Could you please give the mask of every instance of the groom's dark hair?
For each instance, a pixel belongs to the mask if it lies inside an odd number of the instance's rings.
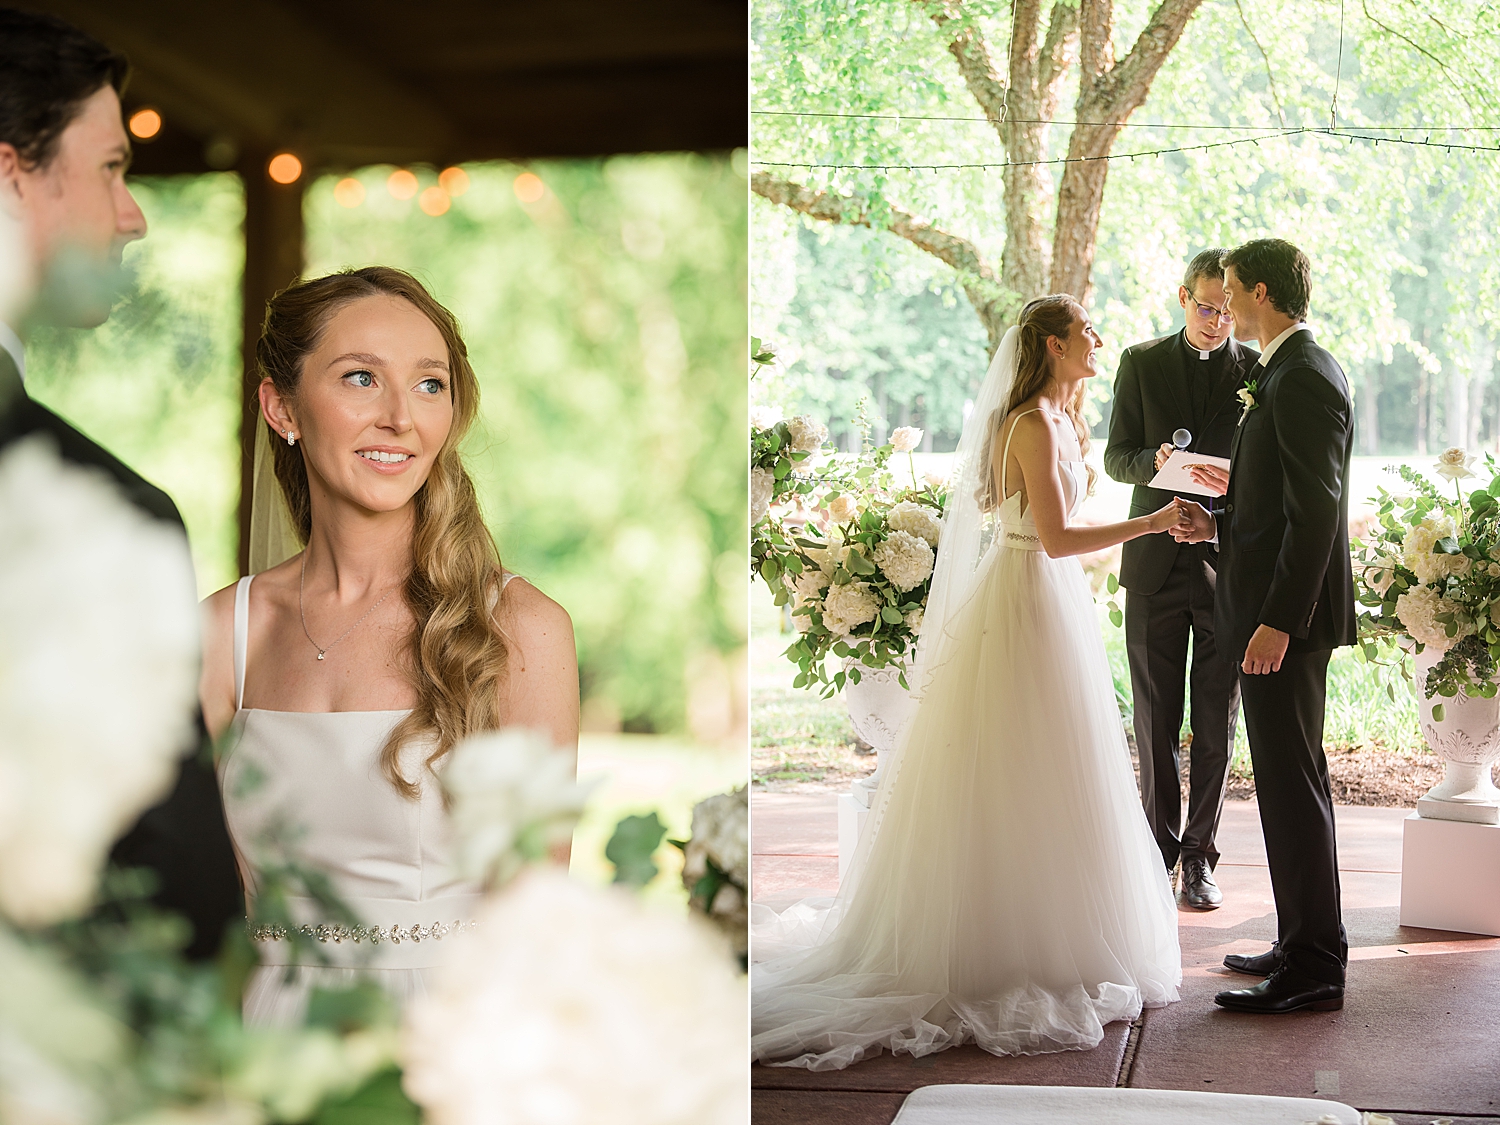
[[[1265,284],[1270,302],[1275,309],[1296,320],[1305,320],[1309,309],[1311,290],[1311,267],[1309,258],[1294,245],[1282,239],[1255,239],[1224,253],[1222,263],[1225,268],[1233,267],[1240,285],[1251,290],[1258,284]]]
[[[44,167],[55,157],[62,134],[80,112],[84,102],[108,84],[121,93],[129,73],[129,61],[90,36],[52,15],[0,7],[0,142],[13,146],[26,167]]]

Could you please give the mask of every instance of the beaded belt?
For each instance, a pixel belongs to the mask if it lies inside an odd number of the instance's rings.
[[[293,920],[289,924],[247,920],[247,934],[257,945],[261,965],[317,964],[388,969],[416,969],[433,967],[442,961],[444,950],[452,945],[451,937],[476,928],[473,918],[483,897],[476,893],[457,893],[425,901],[396,900],[352,897],[345,900],[360,922],[351,924],[316,920],[322,912],[316,901],[289,896],[287,903]],[[294,934],[317,942],[316,950],[298,949],[291,940]]]
[[[1045,550],[1038,535],[1007,529],[1003,530],[1003,539],[1005,546],[1017,549],[1041,552]]]

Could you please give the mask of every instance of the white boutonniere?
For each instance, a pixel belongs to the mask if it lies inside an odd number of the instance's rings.
[[[1259,406],[1255,396],[1258,390],[1258,380],[1251,380],[1236,392],[1242,404],[1242,411],[1240,425],[1244,422],[1250,412]]]

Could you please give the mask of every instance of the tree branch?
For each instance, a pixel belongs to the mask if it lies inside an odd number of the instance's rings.
[[[1079,101],[1080,120],[1122,121],[1143,102],[1158,71],[1180,38],[1187,23],[1203,0],[1162,0],[1126,57],[1098,75],[1092,83],[1086,82]],[[1086,108],[1096,117],[1081,112]]]
[[[824,192],[761,171],[751,175],[751,190],[769,201],[825,222],[884,229],[904,239],[947,264],[958,273],[960,283],[990,333],[992,350],[997,345],[1004,321],[1013,304],[1000,284],[996,271],[972,242],[935,226],[902,209],[882,201],[886,217],[877,220],[867,199]]]
[[[967,17],[960,0],[944,0],[942,5],[929,13],[939,29],[953,30],[948,49],[957,61],[961,77],[982,111],[1001,135],[1001,142],[1006,141],[1000,124],[1015,107],[1007,105],[1007,88],[994,64],[987,44],[976,25]],[[1031,8],[1034,21],[1037,0],[1026,0],[1018,5],[1018,23],[1021,7]]]
[[[1370,22],[1394,38],[1398,39],[1412,49],[1436,64],[1442,73],[1466,105],[1473,109],[1474,105],[1467,93],[1468,84],[1457,78],[1449,66],[1435,55],[1410,38],[1379,20],[1370,13],[1367,0],[1362,0],[1362,11]],[[1488,99],[1483,98],[1481,91],[1481,104],[1487,103]]]
[[[1262,57],[1267,74],[1269,90],[1278,115],[1278,120],[1281,126],[1285,128],[1285,119],[1282,104],[1277,91],[1269,57],[1250,25],[1246,17],[1240,0],[1234,0],[1241,23]]]
[[[1053,8],[1040,58],[1040,68],[1037,80],[1037,85],[1043,99],[1047,98],[1047,89],[1056,87],[1072,63],[1071,51],[1078,33],[1077,10],[1063,3],[1056,3]],[[1051,118],[1052,114],[1048,113],[1046,117]]]

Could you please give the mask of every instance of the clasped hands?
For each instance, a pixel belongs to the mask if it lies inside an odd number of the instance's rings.
[[[1290,638],[1288,633],[1263,623],[1258,625],[1247,646],[1241,665],[1242,672],[1253,675],[1266,674],[1279,671],[1286,653]],[[1177,520],[1163,529],[1180,543],[1195,543],[1210,540],[1217,535],[1217,522],[1214,516],[1198,503],[1175,496],[1172,503],[1157,514],[1169,519],[1168,509],[1175,507]],[[1195,466],[1191,471],[1196,481],[1213,495],[1223,495],[1227,491],[1228,473],[1211,466]]]

